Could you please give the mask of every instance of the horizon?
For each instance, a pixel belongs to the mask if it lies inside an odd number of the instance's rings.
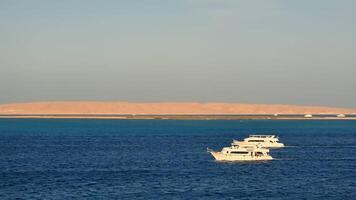
[[[318,107],[331,108],[352,109],[356,109],[356,108],[351,107],[329,106],[322,105],[300,104],[294,104],[272,103],[257,103],[235,102],[231,102],[213,101],[209,102],[197,101],[144,101],[135,101],[113,100],[104,100],[100,101],[94,100],[70,100],[66,101],[66,100],[59,101],[53,100],[55,101],[38,101],[18,102],[0,103],[0,107],[2,105],[7,105],[14,104],[12,105],[34,104],[42,104],[69,103],[101,103],[99,104],[105,103],[110,104],[108,103],[113,103],[118,104],[116,103],[133,104],[206,104],[220,104],[233,105],[231,104],[240,105],[254,105],[261,106],[259,105],[274,106],[285,106],[306,107]]]
[[[305,0],[297,1],[274,0],[270,1],[230,1],[200,0],[166,1],[156,0],[147,2],[83,0],[71,1],[52,1],[37,0],[33,1],[0,1],[1,29],[0,38],[0,104],[28,102],[63,101],[109,101],[146,102],[212,102],[256,104],[308,105],[349,108],[356,108],[355,78],[356,70],[356,37],[356,12],[356,2],[348,0],[338,1],[325,0],[309,1]]]

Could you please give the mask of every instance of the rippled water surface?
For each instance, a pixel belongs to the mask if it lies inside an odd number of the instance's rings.
[[[274,121],[262,120],[232,121],[146,120],[103,120],[81,119],[0,119],[0,199],[147,199],[317,199],[356,199],[356,121],[339,120],[339,121],[316,120],[302,121],[279,120]],[[231,139],[242,139],[251,133],[269,134],[276,133],[288,147],[270,151],[275,160],[263,162],[220,163],[215,161],[206,151],[207,147],[217,149],[230,145]]]

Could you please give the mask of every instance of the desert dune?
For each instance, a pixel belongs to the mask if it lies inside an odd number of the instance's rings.
[[[0,104],[0,114],[6,115],[10,114],[14,115],[19,114],[81,114],[89,115],[102,114],[153,114],[151,115],[177,114],[181,115],[188,114],[341,114],[356,114],[356,109],[340,108],[316,106],[278,105],[280,104],[251,104],[229,103],[200,103],[188,102],[184,103],[176,102],[144,103],[116,102],[89,102],[75,101],[73,102],[42,102],[26,103],[4,104]]]

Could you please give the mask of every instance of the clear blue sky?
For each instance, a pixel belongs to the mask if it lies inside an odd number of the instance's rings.
[[[327,105],[345,107],[356,107],[356,1],[352,0],[225,0],[152,0],[148,1],[62,0],[17,0],[0,0],[0,103],[60,100],[151,101],[179,101],[304,104],[309,105]]]

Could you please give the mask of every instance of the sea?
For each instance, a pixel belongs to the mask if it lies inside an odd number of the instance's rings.
[[[0,119],[0,199],[209,199],[356,199],[356,120],[119,120],[97,119]],[[233,139],[243,139],[250,134],[276,134],[287,147],[270,150],[274,160],[253,162],[218,162],[206,151],[207,147],[217,150],[230,145]]]

